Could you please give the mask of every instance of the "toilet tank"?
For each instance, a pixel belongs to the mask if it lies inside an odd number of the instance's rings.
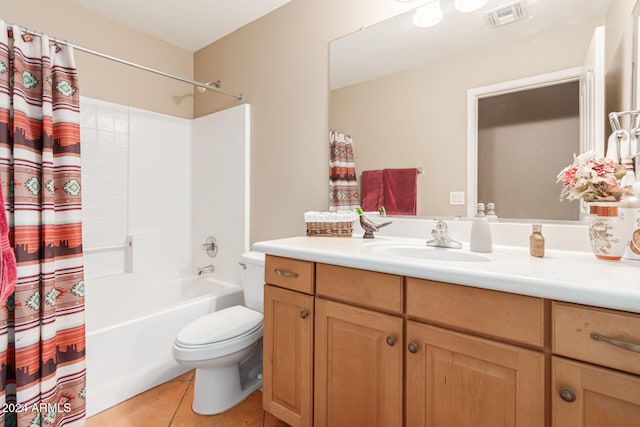
[[[247,252],[242,254],[242,262],[245,266],[243,274],[243,289],[245,304],[246,307],[263,313],[264,297],[264,274],[265,254],[257,252]]]

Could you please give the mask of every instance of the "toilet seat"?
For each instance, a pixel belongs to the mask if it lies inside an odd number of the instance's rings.
[[[182,329],[178,334],[176,340],[176,344],[184,348],[196,348],[222,342],[251,333],[255,329],[262,324],[263,314],[243,306],[238,305],[214,312],[200,318],[194,321]]]
[[[232,338],[222,341],[212,343],[198,344],[188,344],[183,342],[175,341],[175,345],[181,348],[187,349],[191,349],[195,350],[207,348],[219,348],[227,346],[228,344],[235,343],[240,341],[245,342],[247,337],[249,337],[257,332],[262,330],[262,324],[259,324],[252,329],[242,334]]]
[[[173,350],[174,357],[178,360],[186,362],[193,362],[201,360],[207,360],[222,357],[243,349],[258,341],[262,337],[263,329],[262,322],[263,314],[242,306],[235,306],[212,313],[197,320],[188,325],[180,331],[174,343]]]
[[[192,363],[196,362],[201,363],[205,361],[211,361],[215,359],[224,357],[245,349],[258,342],[262,338],[263,332],[262,324],[256,328],[244,335],[221,342],[213,344],[188,347],[183,347],[176,342],[173,346],[173,354],[177,361],[184,363],[190,362]]]

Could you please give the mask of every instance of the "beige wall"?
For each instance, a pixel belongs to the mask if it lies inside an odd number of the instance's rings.
[[[223,80],[227,90],[242,92],[251,106],[252,167],[251,172],[251,242],[303,234],[305,230],[303,213],[308,210],[328,210],[328,44],[331,40],[405,11],[410,5],[388,0],[294,0],[281,8],[195,53],[195,79],[210,79],[212,75]],[[197,94],[195,101],[195,116],[201,116],[237,104],[233,99],[223,99],[213,94]]]
[[[396,167],[423,167],[424,173],[419,176],[418,214],[439,216],[466,215],[466,206],[449,206],[449,191],[466,191],[466,163],[467,137],[466,126],[468,89],[574,67],[582,65],[594,28],[600,23],[595,22],[519,42],[514,44],[456,56],[440,62],[332,91],[330,101],[330,128],[353,135],[358,174],[363,170]]]
[[[70,42],[187,78],[193,78],[193,57],[192,53],[98,15],[68,0],[3,1],[0,10],[0,18],[8,23],[16,24],[66,40]],[[190,85],[77,51],[76,60],[79,73],[81,95],[186,118],[193,118],[193,89]]]

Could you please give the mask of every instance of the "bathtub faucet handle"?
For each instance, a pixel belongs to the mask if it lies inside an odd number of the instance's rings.
[[[201,267],[197,267],[197,272],[198,276],[199,276],[206,273],[212,273],[215,271],[215,267],[212,265],[206,265],[208,266]]]
[[[216,240],[214,236],[209,236],[205,241],[205,243],[201,245],[201,249],[205,251],[209,257],[214,257],[217,255],[218,249],[218,245]]]

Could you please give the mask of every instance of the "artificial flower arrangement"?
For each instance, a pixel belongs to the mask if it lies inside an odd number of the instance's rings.
[[[630,190],[620,187],[618,182],[626,173],[626,167],[606,158],[597,158],[595,151],[589,151],[579,156],[574,155],[574,162],[561,171],[557,177],[557,182],[562,182],[563,188],[559,199],[577,200],[582,199],[586,202],[609,202],[618,201],[623,195],[631,194]]]

